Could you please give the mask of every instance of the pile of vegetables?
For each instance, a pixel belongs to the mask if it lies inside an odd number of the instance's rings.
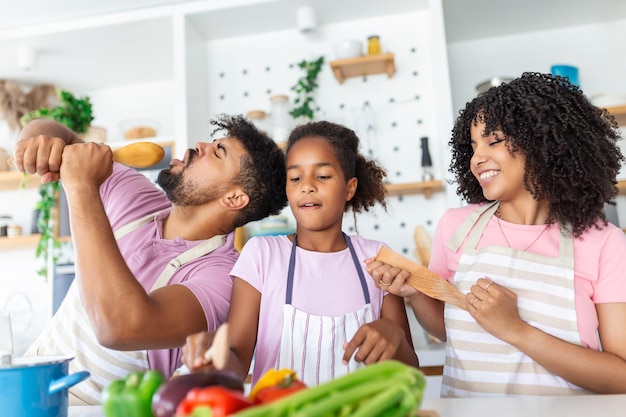
[[[141,375],[134,376],[132,384],[125,380],[111,384],[103,396],[103,406],[106,417],[219,417],[223,416],[244,417],[318,416],[341,417],[345,416],[366,417],[396,417],[415,416],[421,404],[425,381],[423,373],[417,369],[394,360],[389,360],[370,365],[351,373],[315,387],[308,387],[298,380],[294,371],[286,369],[269,371],[259,379],[247,396],[243,394],[243,382],[239,376],[227,371],[203,371],[175,377],[156,388],[148,382],[137,384],[135,380],[142,381]],[[138,395],[142,400],[134,402],[124,397]],[[111,407],[111,398],[117,398],[116,407]],[[150,392],[151,398],[146,407],[145,396]],[[142,404],[144,411],[138,411],[138,404]],[[153,377],[145,377],[147,381],[153,381]],[[126,404],[127,410],[119,409]]]

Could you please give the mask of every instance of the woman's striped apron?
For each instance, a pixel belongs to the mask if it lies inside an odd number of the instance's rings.
[[[488,223],[499,206],[498,202],[479,207],[461,225],[447,244],[448,249],[456,252],[467,237],[467,242],[452,283],[464,293],[469,292],[471,287],[479,278],[486,277],[516,293],[518,297],[518,310],[521,318],[536,328],[570,343],[582,345],[577,326],[574,287],[574,252],[571,234],[561,230],[559,242],[559,258],[554,258],[501,246],[487,246],[477,250],[477,245]],[[445,321],[447,333],[446,359],[441,390],[441,397],[450,397],[519,395],[561,395],[584,394],[588,392],[551,373],[520,351],[483,330],[467,312],[447,302],[445,309]]]
[[[25,355],[41,355],[66,354],[75,357],[69,364],[69,374],[87,369],[91,375],[88,379],[74,386],[69,389],[69,405],[92,405],[100,403],[102,389],[115,380],[123,378],[131,372],[143,372],[149,369],[147,351],[121,351],[109,349],[99,345],[90,321],[81,302],[75,279],[58,311],[53,318],[51,323],[29,348]],[[186,263],[209,253],[224,244],[226,235],[217,235],[212,238],[184,252],[169,262],[150,290],[153,291],[166,285],[175,272]],[[114,234],[117,240],[153,220],[157,212],[134,221],[118,229]]]

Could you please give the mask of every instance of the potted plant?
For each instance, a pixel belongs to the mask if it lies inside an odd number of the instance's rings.
[[[299,68],[300,68],[306,72],[291,89],[296,92],[297,96],[294,101],[295,107],[290,111],[290,115],[295,119],[302,117],[305,117],[311,120],[314,120],[314,111],[312,105],[314,101],[314,92],[318,85],[317,80],[318,76],[321,71],[324,61],[324,57],[322,56],[317,59],[310,61],[304,60],[298,63]]]
[[[43,266],[38,270],[38,274],[44,277],[48,277],[48,267],[50,263],[54,264],[58,258],[57,252],[61,245],[56,236],[52,213],[56,206],[60,187],[59,182],[52,182],[47,184],[42,184],[39,188],[40,200],[35,204],[35,209],[38,213],[37,224],[40,233],[40,237],[36,251],[35,257],[43,260]],[[31,111],[23,115],[20,120],[22,127],[31,120],[39,118],[46,118],[54,120],[64,125],[80,135],[86,133],[93,119],[92,106],[89,97],[77,98],[68,91],[56,88],[56,94],[59,100],[59,105],[50,108],[46,107]]]

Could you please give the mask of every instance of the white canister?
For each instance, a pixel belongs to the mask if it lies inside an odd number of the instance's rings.
[[[0,171],[5,171],[9,170],[8,158],[9,158],[7,150],[3,148],[0,148]]]
[[[287,140],[292,126],[292,118],[289,112],[290,110],[289,99],[287,95],[275,95],[270,97],[271,107],[271,113],[270,111],[272,129],[271,136],[276,143],[282,143]]]

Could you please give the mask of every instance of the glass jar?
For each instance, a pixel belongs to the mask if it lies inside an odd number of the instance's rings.
[[[8,233],[8,227],[12,220],[12,216],[8,215],[0,215],[0,237],[7,237]]]
[[[286,95],[275,95],[270,98],[271,109],[270,113],[272,129],[272,134],[271,136],[274,141],[279,144],[285,142],[288,138],[289,133],[291,129],[291,123],[292,119],[289,113],[290,109],[289,104],[289,97]]]
[[[381,54],[381,49],[380,40],[378,35],[372,35],[368,37],[368,54],[371,55]]]

